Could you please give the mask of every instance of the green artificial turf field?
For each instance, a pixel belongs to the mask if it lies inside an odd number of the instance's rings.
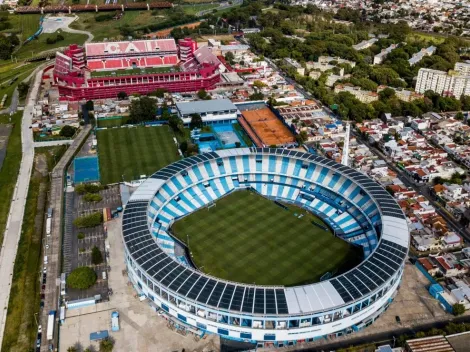
[[[312,221],[323,223],[318,218],[302,209],[289,205],[287,210],[254,192],[245,190],[235,192],[217,201],[210,209],[204,208],[176,222],[172,229],[174,235],[187,244],[189,234],[189,248],[195,265],[204,272],[223,279],[251,284],[292,286],[319,281],[320,277],[327,272],[343,272],[358,264],[362,259],[362,251],[337,238],[330,232],[313,225]],[[301,218],[297,217],[302,214],[306,214]]]
[[[156,127],[146,127],[141,126],[129,128],[117,128],[97,131],[98,149],[99,162],[101,181],[104,184],[119,182],[123,179],[129,181],[138,179],[140,175],[145,175],[149,176],[163,167],[179,159],[177,148],[173,140],[173,133],[168,126]]]

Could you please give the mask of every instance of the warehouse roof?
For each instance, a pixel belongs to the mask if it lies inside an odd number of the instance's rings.
[[[176,107],[181,115],[188,115],[197,113],[199,114],[204,113],[224,111],[237,110],[237,107],[228,99],[217,99],[215,100],[209,100],[189,102],[180,102],[176,103]]]

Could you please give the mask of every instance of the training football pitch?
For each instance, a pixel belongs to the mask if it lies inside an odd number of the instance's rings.
[[[154,127],[140,127],[122,128],[116,128],[97,131],[98,150],[100,174],[102,183],[107,184],[119,182],[123,180],[129,181],[138,179],[141,175],[145,175],[149,176],[163,167],[179,159],[177,148],[173,140],[173,134],[168,126]]]
[[[189,246],[194,264],[205,273],[224,279],[251,284],[292,286],[319,281],[320,277],[327,272],[343,272],[358,264],[362,259],[362,250],[352,246],[339,238],[335,238],[332,233],[313,225],[312,221],[323,224],[320,219],[300,208],[289,205],[287,210],[252,191],[242,190],[233,193],[217,201],[215,206],[204,208],[176,222],[172,228],[173,234],[187,245],[189,239]]]

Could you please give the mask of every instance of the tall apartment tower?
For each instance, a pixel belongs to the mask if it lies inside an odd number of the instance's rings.
[[[470,63],[456,63],[454,69],[448,72],[422,68],[419,71],[415,91],[422,94],[428,90],[432,91],[445,96],[452,96],[459,98],[463,95],[470,95]]]

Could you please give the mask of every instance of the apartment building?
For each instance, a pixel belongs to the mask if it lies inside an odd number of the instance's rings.
[[[456,63],[454,69],[448,73],[443,71],[421,68],[418,73],[418,76],[415,91],[422,94],[428,90],[430,90],[442,95],[449,95],[458,98],[462,95],[470,95],[470,64],[466,63]]]
[[[344,92],[348,92],[355,96],[357,99],[363,103],[370,103],[379,99],[378,94],[375,92],[363,90],[359,87],[344,85],[339,85],[335,86],[334,91],[335,93]]]

